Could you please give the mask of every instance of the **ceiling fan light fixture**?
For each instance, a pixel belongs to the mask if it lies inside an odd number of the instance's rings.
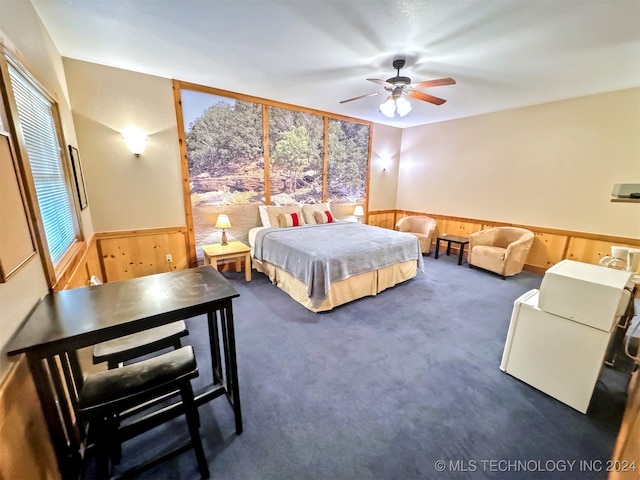
[[[407,97],[437,105],[442,105],[447,100],[419,91],[420,89],[457,84],[454,79],[448,77],[412,83],[411,78],[400,75],[400,70],[405,64],[405,59],[398,58],[393,60],[393,68],[397,71],[396,76],[385,80],[374,78],[367,78],[367,81],[383,86],[383,90],[347,99],[340,102],[341,104],[368,97],[379,95],[386,93],[391,93],[380,106],[379,111],[388,118],[395,118],[396,111],[401,118],[410,113],[412,109],[411,103]]]
[[[409,113],[412,109],[410,102],[405,98],[401,97],[396,100],[396,104],[397,112],[400,117],[403,117]]]
[[[392,96],[389,96],[380,106],[380,110],[383,114],[384,115],[389,118],[394,118],[395,114],[396,107],[396,103]]]

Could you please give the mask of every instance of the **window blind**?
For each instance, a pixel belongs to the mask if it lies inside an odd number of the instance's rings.
[[[52,262],[55,267],[75,240],[75,229],[71,202],[66,185],[61,153],[52,112],[52,103],[41,93],[13,66],[9,64],[9,72],[27,152],[45,232],[46,241]]]

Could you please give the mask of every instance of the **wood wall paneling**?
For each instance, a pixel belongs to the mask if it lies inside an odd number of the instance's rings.
[[[466,237],[482,229],[482,224],[475,222],[450,218],[443,219],[436,219],[438,226],[438,235],[452,235]]]
[[[395,228],[396,221],[396,215],[394,211],[382,211],[378,212],[369,212],[366,219],[367,224],[384,228],[393,229]]]
[[[568,236],[539,232],[534,232],[535,235],[533,244],[526,261],[527,265],[538,268],[539,273],[542,273],[555,264],[563,259],[564,254],[568,240]]]
[[[102,261],[104,274],[104,281],[109,282],[134,278],[147,275],[166,272],[173,270],[189,268],[189,258],[187,252],[188,248],[186,230],[155,233],[142,233],[135,235],[110,236],[106,238],[98,238],[98,247]],[[172,262],[167,262],[166,257],[167,253],[172,256]]]
[[[36,479],[51,480],[60,478],[54,451],[49,439],[48,432],[42,411],[39,405],[35,388],[25,357],[21,355],[0,385],[0,463],[0,479]]]

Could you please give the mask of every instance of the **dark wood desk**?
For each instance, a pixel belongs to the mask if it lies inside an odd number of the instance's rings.
[[[237,435],[242,433],[242,420],[238,385],[232,300],[239,295],[230,283],[210,265],[95,286],[63,291],[46,295],[28,316],[22,327],[9,344],[7,350],[9,356],[25,353],[33,377],[63,478],[77,477],[81,465],[86,430],[76,415],[76,402],[83,383],[83,374],[77,354],[78,349],[119,337],[179,320],[206,314],[208,322],[213,382],[195,395],[198,405],[223,395],[227,397],[234,411]],[[182,414],[182,405],[178,402],[161,413],[163,419]],[[122,434],[122,438],[129,438],[135,434],[131,432]]]
[[[439,254],[440,242],[443,241],[447,243],[447,248],[446,252],[447,256],[450,255],[451,244],[454,243],[459,245],[458,266],[462,264],[463,255],[464,251],[464,247],[469,243],[469,239],[467,237],[463,237],[451,235],[445,235],[437,237],[436,242],[435,259],[438,259]]]

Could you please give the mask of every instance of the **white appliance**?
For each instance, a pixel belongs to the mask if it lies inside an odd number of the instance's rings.
[[[616,320],[616,313],[625,309],[628,302],[628,295],[625,296],[625,289],[631,290],[633,286],[632,280],[633,274],[629,272],[570,260],[563,260],[547,270],[543,278],[540,289],[539,307],[543,310],[599,329],[609,331]]]
[[[540,290],[530,290],[515,300],[500,369],[581,412],[586,414],[617,320],[623,314],[631,294],[625,287],[630,283],[631,273],[587,264],[599,270],[584,269],[580,266],[565,264],[557,268],[552,267],[550,277],[545,274]],[[625,276],[612,279],[608,271]],[[545,300],[543,309],[543,287]]]

